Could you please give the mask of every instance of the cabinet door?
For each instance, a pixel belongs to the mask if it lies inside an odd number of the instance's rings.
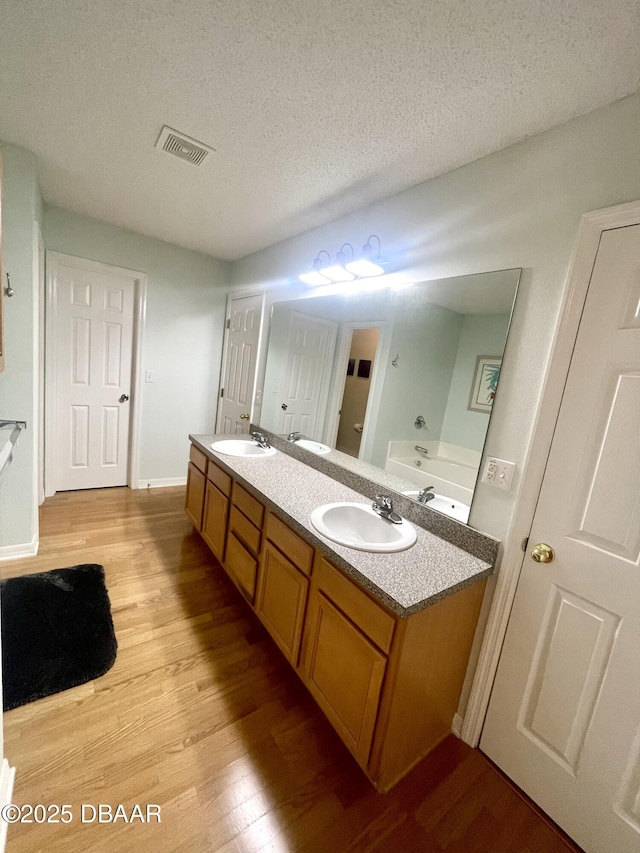
[[[191,461],[188,466],[188,472],[186,493],[185,510],[188,516],[198,531],[202,530],[202,523],[206,480],[205,476]]]
[[[226,539],[229,501],[211,482],[207,482],[205,504],[202,528],[202,536],[220,562],[224,561],[224,555]]]
[[[352,622],[317,589],[312,589],[305,629],[305,654],[304,677],[310,691],[334,727],[362,766],[366,767],[371,746],[387,659]]]
[[[256,609],[259,617],[289,661],[295,666],[297,664],[309,583],[307,578],[268,542],[264,546],[260,570],[256,603]]]
[[[228,533],[224,567],[231,578],[243,594],[252,605],[254,601],[258,563],[254,557],[237,538],[233,533]]]

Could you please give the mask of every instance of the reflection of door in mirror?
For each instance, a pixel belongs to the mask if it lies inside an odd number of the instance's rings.
[[[357,458],[359,454],[365,416],[371,383],[372,372],[378,346],[379,328],[353,329],[348,361],[354,361],[354,369],[351,375],[345,367],[346,375],[336,442],[336,449]]]
[[[337,324],[331,321],[293,311],[290,317],[287,344],[280,380],[270,396],[276,399],[275,418],[276,432],[300,432],[312,439],[321,440],[326,411],[331,374],[330,370],[335,348]]]
[[[248,434],[252,407],[263,300],[263,294],[236,297],[229,300],[224,368],[217,427],[217,432],[228,434]]]

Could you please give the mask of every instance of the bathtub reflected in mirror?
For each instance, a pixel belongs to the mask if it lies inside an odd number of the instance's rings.
[[[460,504],[455,510],[456,515],[464,514],[464,507],[468,518],[481,459],[481,452],[439,441],[427,441],[418,445],[409,441],[391,441],[389,449],[385,470],[411,481],[421,488],[433,487],[433,492]],[[431,508],[438,509],[435,499]],[[409,496],[417,499],[417,495],[409,494]],[[446,508],[442,509],[447,515]]]

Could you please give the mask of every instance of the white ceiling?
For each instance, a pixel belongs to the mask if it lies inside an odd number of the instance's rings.
[[[283,0],[32,0],[28,3],[4,0],[0,7],[0,138],[32,150],[37,156],[42,191],[46,202],[225,259],[236,259],[625,96],[640,87],[640,6],[637,0]],[[163,123],[217,148],[199,169],[153,149]]]

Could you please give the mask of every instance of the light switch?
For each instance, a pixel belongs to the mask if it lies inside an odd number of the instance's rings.
[[[514,470],[515,472],[515,463],[493,457],[488,457],[486,461],[485,468],[480,482],[505,491],[510,491]]]
[[[152,383],[154,380],[154,375],[153,371],[149,370],[145,370],[145,382],[148,383]]]

